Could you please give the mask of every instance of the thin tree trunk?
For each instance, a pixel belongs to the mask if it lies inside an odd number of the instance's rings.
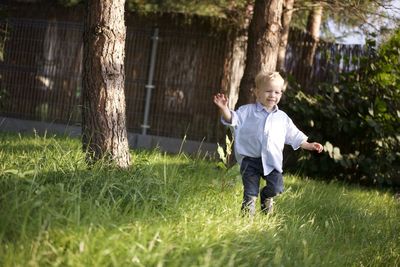
[[[307,51],[306,61],[307,66],[311,66],[313,65],[313,61],[316,49],[319,40],[320,34],[320,28],[322,19],[323,9],[321,2],[316,2],[315,5],[309,15],[307,23],[307,31],[309,34],[311,38],[311,45]]]
[[[318,45],[320,33],[320,28],[322,19],[323,9],[321,1],[316,1],[312,10],[310,11],[307,22],[307,34],[303,43],[303,50],[300,63],[302,63],[297,67],[298,71],[295,72],[302,77],[297,77],[303,89],[307,92],[312,92],[313,90],[312,86],[313,76],[313,64],[316,50]]]
[[[290,28],[290,24],[292,17],[293,12],[293,8],[295,0],[285,0],[283,4],[282,26],[282,30],[279,48],[278,56],[277,65],[276,69],[279,71],[285,71],[285,63],[286,51],[288,40]]]
[[[283,0],[255,0],[254,13],[250,25],[248,37],[248,44],[247,49],[246,64],[243,76],[240,84],[238,101],[237,106],[249,103],[254,101],[253,91],[254,87],[254,79],[259,71],[274,71],[276,67],[280,39],[282,7]]]
[[[82,113],[82,143],[88,162],[92,163],[102,158],[109,160],[120,167],[126,167],[130,165],[130,159],[127,136],[126,125],[124,83],[125,78],[124,67],[126,29],[124,18],[124,8],[125,0],[116,0],[112,1],[102,0],[88,0],[84,32],[83,94]]]
[[[244,70],[245,66],[246,48],[247,44],[247,34],[240,34],[234,38],[230,54],[227,59],[231,62],[228,62],[229,66],[227,68],[226,72],[228,75],[224,76],[229,80],[225,81],[228,83],[222,87],[227,91],[223,92],[228,96],[229,102],[229,107],[234,107],[238,99],[240,82],[243,75]]]

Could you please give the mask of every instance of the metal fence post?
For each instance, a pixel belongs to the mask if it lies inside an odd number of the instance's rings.
[[[157,50],[157,46],[159,38],[159,29],[155,27],[154,33],[152,37],[152,47],[150,61],[149,71],[147,84],[145,85],[146,91],[145,109],[144,114],[143,124],[141,125],[142,129],[142,134],[145,135],[147,134],[147,129],[151,127],[148,124],[148,120],[151,101],[151,98],[152,90],[155,87],[153,83],[155,64]]]

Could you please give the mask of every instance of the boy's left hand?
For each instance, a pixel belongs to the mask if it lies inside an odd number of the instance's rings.
[[[323,151],[323,147],[320,143],[314,142],[310,144],[312,145],[312,146],[314,150],[315,150],[319,153],[321,153]]]

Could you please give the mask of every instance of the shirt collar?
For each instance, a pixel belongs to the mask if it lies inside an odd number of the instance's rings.
[[[260,111],[264,110],[269,113],[274,113],[278,111],[279,109],[277,105],[276,104],[271,112],[268,112],[266,109],[261,103],[257,102],[256,103],[256,110],[259,111]]]

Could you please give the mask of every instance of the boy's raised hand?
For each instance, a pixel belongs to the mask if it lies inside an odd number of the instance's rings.
[[[222,110],[227,109],[228,107],[228,98],[223,94],[219,93],[215,95],[214,96],[213,100],[216,105]]]
[[[219,93],[215,95],[214,94],[213,102],[219,107],[221,114],[223,118],[226,122],[231,123],[232,121],[232,115],[229,109],[228,104],[228,98],[223,94]]]

